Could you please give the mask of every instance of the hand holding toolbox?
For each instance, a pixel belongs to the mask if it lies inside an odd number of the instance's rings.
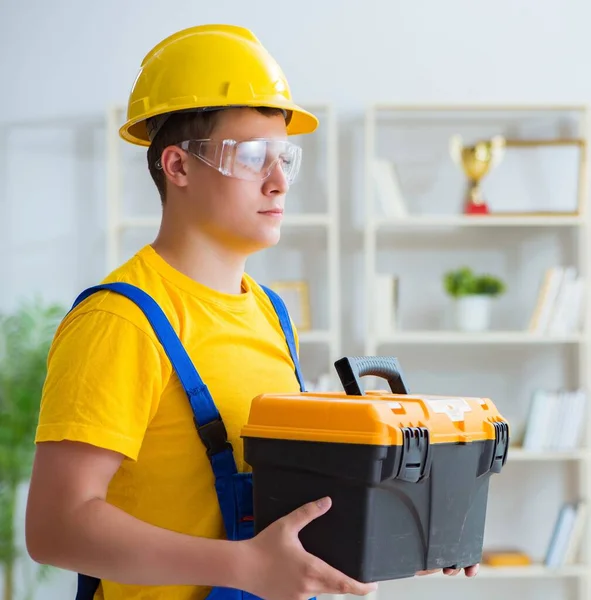
[[[415,395],[409,393],[395,357],[345,357],[334,363],[345,393],[263,394],[253,400],[249,420],[243,431],[245,458],[253,472],[255,529],[257,533],[302,505],[328,495],[333,500],[330,511],[304,528],[299,535],[305,550],[362,583],[410,577],[423,570],[469,567],[481,562],[490,474],[499,473],[506,462],[509,440],[509,426],[489,399]],[[369,374],[387,379],[391,392],[362,392],[360,378]]]

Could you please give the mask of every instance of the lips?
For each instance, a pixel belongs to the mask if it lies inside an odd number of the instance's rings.
[[[271,209],[264,211],[259,211],[260,214],[275,216],[279,216],[283,215],[283,209],[277,208],[273,208],[275,209]]]

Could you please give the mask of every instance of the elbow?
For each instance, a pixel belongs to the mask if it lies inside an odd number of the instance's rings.
[[[27,526],[26,535],[25,534],[26,549],[29,556],[34,562],[44,565],[51,565],[52,563],[48,545],[43,541],[42,537],[39,533],[32,530]]]
[[[53,553],[58,544],[58,537],[51,527],[52,519],[50,515],[32,513],[28,508],[25,523],[25,540],[26,550],[30,558],[35,562],[39,564],[55,566]]]
[[[31,543],[32,542],[27,538],[26,546],[27,552],[30,558],[35,562],[41,565],[50,565],[51,563],[46,553],[39,544],[35,542]]]
[[[76,549],[80,530],[79,523],[75,521],[72,515],[58,510],[52,510],[46,506],[39,506],[40,502],[28,507],[25,520],[24,534],[26,551],[31,559],[38,564],[71,570],[75,567],[79,553]]]
[[[29,556],[31,560],[40,565],[55,566],[45,553],[39,551],[37,547],[31,547],[27,544],[27,551]]]

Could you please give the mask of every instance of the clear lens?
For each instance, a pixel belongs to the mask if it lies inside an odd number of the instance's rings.
[[[210,140],[190,140],[182,143],[181,147],[188,151],[225,175],[245,180],[258,181],[268,178],[277,164],[279,164],[289,185],[295,181],[300,168],[301,160],[301,148],[285,140],[265,139],[255,139],[237,142],[233,140],[225,140],[221,143]]]
[[[268,140],[258,139],[238,142],[234,149],[234,161],[231,175],[242,179],[253,180],[265,179],[270,175],[276,164],[280,165],[289,184],[294,182],[299,170],[301,149],[288,141],[280,140]]]

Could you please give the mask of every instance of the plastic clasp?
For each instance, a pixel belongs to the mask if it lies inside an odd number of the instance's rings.
[[[506,422],[494,422],[495,432],[495,438],[493,454],[490,470],[493,472],[499,473],[506,462],[507,458],[509,443],[509,430]]]
[[[227,431],[221,417],[205,424],[199,425],[195,419],[196,428],[201,439],[206,448],[207,452],[206,452],[209,457],[225,450],[228,449],[232,450],[232,446],[228,440],[227,435]]]
[[[430,473],[431,463],[431,447],[430,443],[429,430],[423,427],[405,427],[401,429],[403,435],[402,454],[399,471],[396,478],[403,481],[415,483],[425,478]]]

